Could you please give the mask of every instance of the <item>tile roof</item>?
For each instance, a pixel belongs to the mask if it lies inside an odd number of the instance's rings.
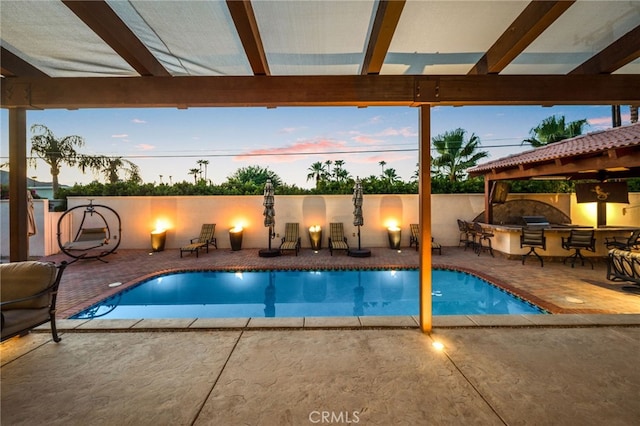
[[[527,164],[548,162],[556,159],[597,154],[608,150],[629,147],[640,147],[640,122],[630,125],[594,132],[568,139],[485,163],[467,170],[471,175],[480,175],[484,172]]]

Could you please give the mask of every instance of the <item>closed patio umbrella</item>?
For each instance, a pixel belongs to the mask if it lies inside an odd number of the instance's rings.
[[[34,235],[37,233],[37,229],[35,219],[34,206],[33,197],[31,191],[27,190],[27,218],[28,226],[27,228],[29,237]]]
[[[359,178],[357,178],[354,187],[353,197],[352,199],[354,206],[354,212],[353,210],[354,218],[353,225],[358,227],[358,250],[350,249],[348,253],[350,256],[359,257],[368,257],[371,253],[369,249],[362,249],[361,244],[360,227],[364,225],[363,212],[362,213],[363,197],[363,191],[361,182]]]
[[[264,226],[269,228],[268,241],[268,249],[263,249],[258,252],[261,257],[271,257],[278,256],[281,252],[277,249],[271,249],[271,241],[275,235],[274,229],[275,225],[275,211],[274,207],[275,203],[274,190],[271,180],[267,179],[264,190],[264,199],[263,203],[264,209],[263,213],[264,217]]]

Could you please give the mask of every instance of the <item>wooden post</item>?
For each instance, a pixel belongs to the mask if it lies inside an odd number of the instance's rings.
[[[9,208],[10,240],[9,261],[15,262],[28,260],[27,187],[26,140],[26,110],[22,108],[13,108],[9,111],[9,197],[10,203]]]
[[[420,327],[423,332],[428,333],[432,330],[432,275],[431,242],[431,186],[430,163],[430,104],[420,105],[420,113],[419,164],[419,221],[420,225],[419,264],[420,298]]]

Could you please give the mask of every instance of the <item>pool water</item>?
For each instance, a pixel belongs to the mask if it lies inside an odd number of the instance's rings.
[[[105,300],[71,317],[76,319],[93,318],[131,319],[146,318],[218,318],[243,317],[372,316],[418,315],[419,311],[419,270],[369,270],[347,271],[324,270],[320,271],[257,271],[245,272],[205,271],[173,273],[152,278]],[[432,287],[433,315],[532,314],[543,314],[545,311],[471,274],[447,270],[432,270]]]

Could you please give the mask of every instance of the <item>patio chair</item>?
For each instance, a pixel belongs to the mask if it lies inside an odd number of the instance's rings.
[[[297,257],[301,244],[301,239],[299,235],[299,223],[285,223],[285,235],[282,239],[280,247],[281,254],[288,250],[294,250]]]
[[[200,236],[196,238],[192,238],[189,242],[191,243],[180,248],[180,257],[182,258],[183,252],[188,252],[192,253],[195,252],[197,258],[200,249],[205,248],[207,253],[209,252],[209,246],[212,245],[217,249],[217,239],[214,237],[216,224],[203,224],[201,229]]]
[[[349,248],[347,241],[347,239],[344,235],[343,223],[330,223],[330,234],[328,238],[329,248],[331,256],[334,250],[345,250],[345,252],[348,252]]]
[[[530,254],[534,254],[540,261],[542,268],[543,266],[543,260],[541,256],[534,250],[537,248],[541,248],[542,250],[546,250],[546,239],[543,228],[527,228],[523,227],[520,238],[520,247],[522,248],[529,247],[530,251],[522,255],[522,264],[525,265],[525,260]]]
[[[415,250],[418,251],[419,247],[419,240],[420,236],[419,229],[419,224],[410,224],[410,229],[411,233],[410,238],[410,247],[415,243]],[[431,241],[431,248],[432,252],[437,251],[440,256],[442,253],[442,247],[440,243],[436,242],[432,236]]]
[[[573,268],[577,259],[580,259],[583,267],[586,259],[591,264],[592,270],[594,267],[593,263],[587,258],[585,258],[581,252],[584,249],[595,253],[595,239],[594,235],[595,231],[593,229],[589,230],[584,230],[572,229],[568,238],[562,237],[562,247],[566,250],[576,250],[573,254],[564,258],[563,263],[566,263],[567,259],[571,259],[571,267]]]
[[[634,230],[628,238],[617,237],[609,238],[605,238],[605,246],[609,249],[616,249],[625,250],[640,249],[640,229],[636,229],[638,230]]]
[[[0,264],[0,274],[2,278],[2,285],[0,289],[1,341],[3,341],[14,336],[25,336],[31,329],[50,321],[53,340],[57,343],[61,340],[57,333],[55,318],[57,293],[61,278],[67,262],[63,262],[57,266],[55,264],[36,261],[26,261]]]
[[[412,247],[414,243],[415,245],[415,250],[418,251],[419,247],[419,240],[420,236],[419,229],[419,224],[410,224],[410,246],[408,247]]]
[[[488,230],[482,227],[482,225],[478,222],[473,222],[474,240],[474,248],[476,252],[479,256],[483,250],[489,251],[492,257],[494,257],[491,238],[495,235]]]

